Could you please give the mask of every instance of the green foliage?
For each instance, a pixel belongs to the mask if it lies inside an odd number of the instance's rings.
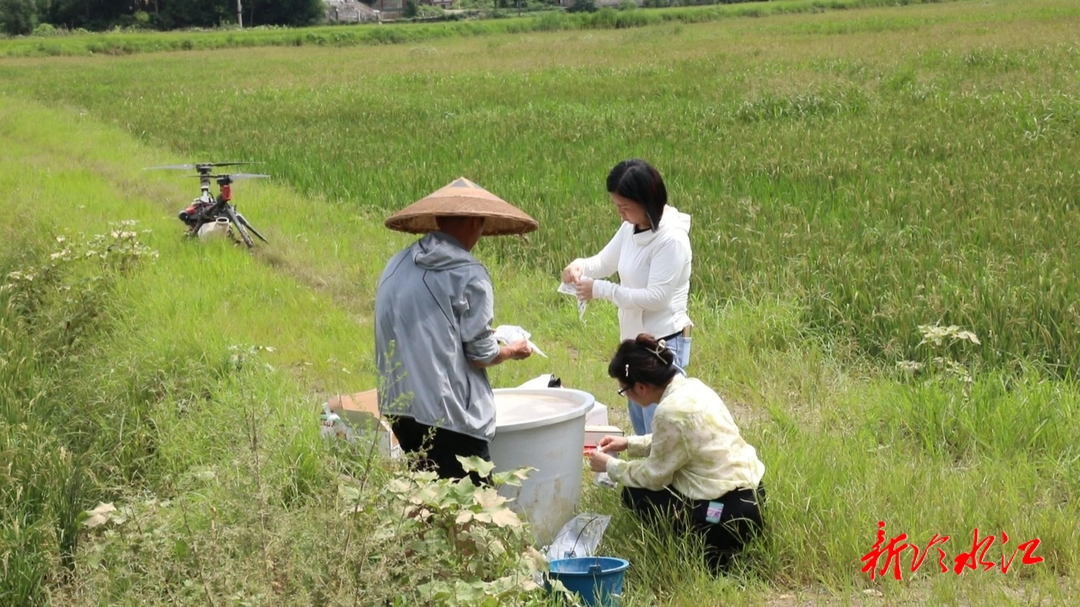
[[[574,0],[573,4],[565,10],[569,13],[578,13],[582,12],[589,13],[593,13],[599,10],[595,0]]]
[[[56,237],[54,251],[36,263],[8,272],[0,291],[0,415],[0,455],[6,463],[0,474],[0,552],[6,555],[0,580],[0,603],[38,605],[44,597],[42,579],[71,571],[78,548],[77,509],[88,494],[100,489],[101,479],[87,465],[99,454],[87,453],[94,442],[95,412],[86,408],[87,401],[75,397],[77,389],[64,383],[69,371],[84,364],[82,358],[95,353],[93,344],[105,329],[111,312],[115,312],[115,285],[154,254],[139,238],[129,222],[115,225],[111,232],[90,237]],[[140,431],[134,431],[129,439],[134,446]]]
[[[446,11],[441,7],[424,4],[417,5],[417,16],[427,18],[440,17],[446,15]]]
[[[38,23],[38,12],[34,0],[0,0],[0,31],[10,35],[23,35],[31,33]]]
[[[419,13],[419,5],[417,0],[405,0],[404,9],[403,7],[402,16],[406,18],[415,18]]]
[[[77,349],[87,332],[92,332],[99,318],[108,307],[106,303],[117,277],[131,271],[142,258],[157,255],[140,241],[132,221],[117,223],[109,233],[70,241],[64,235],[56,238],[57,249],[41,264],[9,272],[6,284],[0,286],[0,291],[9,295],[8,303],[15,329],[37,336],[39,353],[47,359],[58,359]]]
[[[270,25],[309,26],[324,20],[324,3],[320,0],[276,0],[268,3],[259,2],[257,6],[257,12],[250,15],[245,15],[245,26]],[[254,6],[249,9],[255,10]]]
[[[47,23],[40,23],[33,29],[32,36],[45,37],[54,36],[58,34],[58,31],[51,25]]]
[[[414,472],[400,475],[389,482],[374,503],[363,503],[371,499],[353,485],[342,485],[340,491],[346,506],[354,515],[369,523],[373,506],[377,532],[363,539],[363,554],[379,554],[394,581],[388,587],[370,590],[366,599],[373,602],[404,600],[410,604],[463,605],[489,605],[520,604],[538,589],[533,576],[546,566],[543,557],[530,546],[531,534],[497,491],[503,485],[518,486],[526,474],[524,470],[499,474],[492,485],[477,487],[468,477],[459,481],[440,479],[432,472]],[[474,470],[483,477],[490,474],[492,465],[477,458],[459,458],[467,472]]]

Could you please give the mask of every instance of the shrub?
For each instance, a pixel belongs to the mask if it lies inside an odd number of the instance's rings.
[[[45,23],[40,23],[33,30],[32,35],[35,36],[46,37],[58,35],[58,31],[51,24]]]
[[[566,11],[571,13],[580,12],[584,12],[593,13],[599,10],[595,0],[575,0],[574,4],[569,7]]]

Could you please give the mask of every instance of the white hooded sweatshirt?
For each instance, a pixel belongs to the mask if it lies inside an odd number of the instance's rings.
[[[593,297],[613,302],[619,308],[620,340],[631,339],[644,332],[659,338],[677,333],[692,324],[687,312],[692,256],[688,233],[690,228],[691,217],[669,205],[665,207],[662,218],[656,231],[648,230],[636,234],[634,224],[624,222],[610,242],[595,256],[574,261],[582,267],[584,276],[594,278]],[[618,271],[620,283],[601,280]]]

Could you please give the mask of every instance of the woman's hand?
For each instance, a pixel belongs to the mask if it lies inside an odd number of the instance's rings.
[[[628,448],[628,439],[625,437],[618,437],[609,435],[605,435],[600,440],[598,444],[598,451],[605,453],[616,453],[624,451]]]
[[[594,280],[590,278],[580,278],[575,284],[576,290],[576,294],[579,300],[586,301],[591,301],[593,298],[593,288]]]
[[[606,465],[611,456],[601,451],[597,450],[591,454],[589,459],[591,471],[599,473],[600,472],[606,472]]]
[[[575,263],[571,263],[563,270],[561,278],[563,283],[572,284],[576,284],[579,279],[583,276],[583,270],[579,264]]]

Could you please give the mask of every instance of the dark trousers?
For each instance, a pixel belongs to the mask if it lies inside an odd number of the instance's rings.
[[[732,491],[714,500],[695,500],[687,498],[670,488],[658,491],[636,488],[624,487],[622,494],[623,503],[646,521],[671,520],[677,533],[692,532],[702,537],[705,543],[707,564],[715,574],[729,569],[733,558],[763,527],[761,505],[765,498],[764,484],[760,484],[756,490],[744,489]],[[706,519],[710,501],[715,501],[724,505],[719,521],[713,524]]]
[[[455,456],[477,456],[486,461],[490,461],[489,445],[487,441],[444,429],[420,424],[410,417],[388,416],[394,434],[404,453],[419,455],[414,464],[417,469],[435,471],[442,479],[463,479],[466,475],[464,469]],[[472,472],[468,474],[476,485],[488,480]]]

